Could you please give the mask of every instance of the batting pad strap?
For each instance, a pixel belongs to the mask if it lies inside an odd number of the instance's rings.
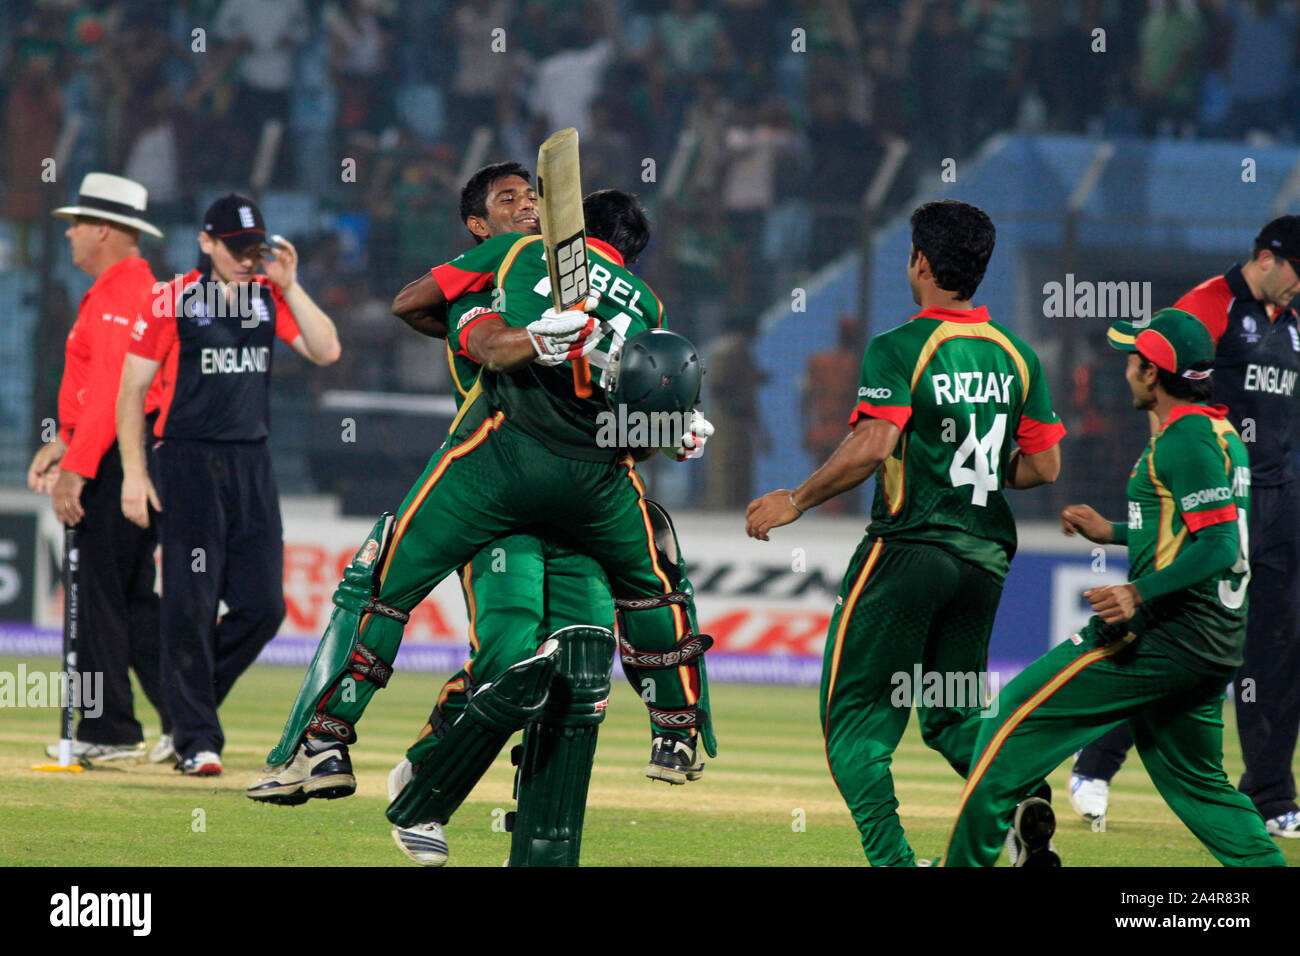
[[[712,636],[701,634],[688,634],[669,649],[662,651],[641,651],[634,648],[620,630],[618,637],[621,650],[620,657],[622,663],[644,668],[666,668],[680,666],[701,655],[713,645]]]
[[[690,707],[678,710],[668,710],[657,708],[652,705],[646,704],[652,723],[663,728],[680,729],[689,729],[702,727],[708,722],[708,713],[701,707]]]
[[[667,594],[641,598],[614,598],[615,609],[626,611],[637,610],[645,610],[674,605],[686,607],[690,604],[690,597],[681,591],[675,591]]]
[[[328,715],[322,712],[317,712],[310,720],[307,729],[307,736],[326,736],[331,737],[345,744],[355,744],[357,737],[354,726],[346,721]]]
[[[382,603],[371,597],[365,606],[361,609],[361,613],[375,613],[405,624],[409,621],[409,613]]]
[[[367,646],[358,642],[349,661],[349,670],[361,676],[382,689],[386,686],[393,673],[393,668],[382,660]]]

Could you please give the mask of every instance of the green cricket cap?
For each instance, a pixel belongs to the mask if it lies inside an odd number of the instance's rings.
[[[1210,375],[1210,369],[1196,370],[1193,366],[1213,361],[1215,353],[1214,341],[1205,325],[1192,314],[1175,308],[1167,308],[1159,311],[1145,325],[1121,320],[1113,323],[1106,332],[1109,344],[1117,350],[1138,353],[1164,370],[1191,379],[1203,379]]]

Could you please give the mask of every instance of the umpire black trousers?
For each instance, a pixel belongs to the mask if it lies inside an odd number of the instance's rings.
[[[1300,509],[1297,505],[1298,483],[1252,488],[1249,524],[1251,578],[1248,587],[1248,614],[1244,661],[1234,680],[1238,732],[1246,769],[1237,788],[1251,798],[1260,814],[1268,820],[1298,808],[1292,765],[1300,722],[1300,616],[1297,612],[1297,590],[1300,580]],[[1073,767],[1076,773],[1109,780],[1118,769],[1133,741],[1125,723],[1084,749]]]
[[[80,499],[85,514],[78,528],[80,559],[79,582],[82,594],[82,627],[77,652],[77,668],[83,675],[102,674],[102,712],[96,717],[86,716],[84,705],[76,736],[81,742],[132,746],[144,740],[143,728],[135,716],[128,668],[134,669],[144,694],[161,715],[164,732],[169,728],[160,687],[159,597],[155,592],[155,531],[141,528],[126,519],[121,510],[122,467],[116,442],[103,456],[95,478],[86,482]]]
[[[163,687],[178,757],[184,759],[202,751],[221,752],[225,741],[216,711],[237,680],[276,633],[284,617],[282,524],[269,451],[265,442],[218,442],[165,439],[154,446],[155,483],[161,500]],[[219,602],[227,608],[218,621]]]

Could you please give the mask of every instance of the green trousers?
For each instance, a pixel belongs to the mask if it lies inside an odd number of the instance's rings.
[[[893,754],[905,730],[915,700],[925,743],[943,755],[958,774],[966,776],[981,718],[980,700],[989,638],[1003,584],[997,577],[930,544],[892,542],[868,536],[861,542],[849,564],[829,626],[820,693],[821,719],[830,771],[858,827],[867,858],[873,865],[910,866],[916,862],[899,820],[890,766]],[[936,675],[941,689],[933,694]]]
[[[458,719],[475,687],[495,680],[505,669],[535,654],[538,645],[554,632],[567,626],[584,625],[614,629],[613,599],[603,568],[589,555],[532,534],[515,534],[493,541],[459,571],[469,622],[470,660],[442,688],[428,723],[406,756],[417,765],[440,737],[440,731]]]
[[[509,427],[502,413],[484,409],[482,399],[467,401],[453,431],[402,502],[380,571],[378,602],[406,612],[417,605],[446,575],[462,567],[498,539],[527,529],[570,549],[591,555],[603,570],[616,598],[643,599],[674,593],[671,580],[656,551],[642,483],[630,456],[606,462],[579,461],[555,455],[531,438]],[[657,733],[693,738],[700,728],[685,725],[702,697],[701,670],[692,664],[653,669],[652,725]],[[669,650],[691,631],[689,607],[674,603],[625,614],[625,638],[635,649],[650,652]],[[365,681],[337,683],[316,707],[325,716],[354,726],[373,695],[376,685]],[[404,626],[392,618],[374,613],[361,616],[360,641],[390,666],[396,657]],[[476,659],[472,666],[476,684],[488,679],[479,668],[508,666],[517,649],[490,653],[491,665]],[[602,598],[594,614],[607,621],[610,613]],[[519,632],[514,640],[535,640]]]
[[[999,855],[1017,803],[1066,758],[1122,721],[1128,721],[1139,754],[1155,786],[1170,807],[1221,863],[1233,866],[1285,866],[1285,861],[1250,800],[1234,788],[1222,769],[1223,691],[1232,674],[1209,676],[1192,671],[1142,643],[1132,632],[1115,639],[1116,628],[1107,628],[1097,619],[1029,666],[999,693],[998,719],[980,722],[975,761],[962,795],[958,816],[943,866],[993,866]]]

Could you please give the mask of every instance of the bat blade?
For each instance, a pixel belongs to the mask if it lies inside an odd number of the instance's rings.
[[[539,148],[536,171],[542,234],[554,310],[561,311],[581,307],[589,291],[588,261],[579,166],[578,134],[575,128],[555,132]],[[590,371],[586,357],[574,361],[575,394],[585,398],[591,394]]]

